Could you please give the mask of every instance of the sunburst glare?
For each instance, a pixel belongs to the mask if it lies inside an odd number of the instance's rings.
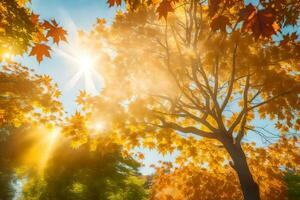
[[[84,80],[85,86],[85,90],[90,93],[92,94],[96,94],[97,92],[94,79],[97,78],[98,81],[102,81],[102,78],[95,69],[95,65],[98,60],[98,57],[94,55],[90,52],[87,50],[81,48],[76,45],[75,45],[70,48],[71,49],[70,53],[65,50],[58,50],[57,48],[57,52],[68,60],[72,62],[72,66],[75,67],[77,72],[73,75],[67,84],[67,87],[72,88],[76,85],[81,78],[85,79]]]
[[[54,48],[55,52],[69,62],[69,66],[75,69],[75,73],[70,79],[67,83],[67,88],[75,88],[76,84],[80,84],[80,80],[84,80],[84,89],[89,93],[93,94],[97,94],[96,83],[102,86],[103,82],[102,76],[97,72],[96,68],[99,63],[99,56],[94,52],[90,49],[82,44],[82,37],[81,39],[78,33],[74,35],[70,35],[69,39],[68,44],[62,47],[58,48]],[[69,19],[70,23],[68,24],[70,25],[69,29],[73,29],[70,32],[74,31],[78,29],[74,23],[71,19]]]
[[[105,128],[105,126],[103,122],[99,122],[94,125],[94,129],[97,131],[103,131]]]

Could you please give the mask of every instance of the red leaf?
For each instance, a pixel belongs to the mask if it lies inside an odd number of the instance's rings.
[[[219,4],[221,3],[221,0],[209,0],[208,2],[208,6],[209,16],[211,16],[211,17],[215,15],[217,12],[219,8]]]
[[[58,24],[54,18],[52,21],[51,19],[51,21],[53,25],[53,26],[57,27],[58,25]]]
[[[290,44],[292,44],[296,41],[298,37],[296,33],[294,32],[295,33],[285,35],[283,36],[283,40],[280,41],[280,45],[283,46]]]
[[[226,32],[226,26],[231,24],[230,23],[230,22],[228,17],[221,15],[220,16],[214,17],[210,25],[211,25],[212,30],[214,31],[221,30],[222,32]]]
[[[279,25],[276,22],[276,15],[275,15],[273,10],[272,9],[268,9],[258,10],[251,4],[249,4],[246,8],[242,10],[241,15],[242,20],[244,20],[243,26],[242,29],[243,31],[247,31],[251,30],[252,31],[255,38],[259,38],[261,36],[270,38],[273,34],[276,34],[280,29]]]
[[[253,15],[255,14],[256,10],[256,9],[251,3],[249,4],[245,7],[245,8],[241,10],[240,14],[240,18],[242,18],[239,20],[246,20],[250,19],[252,16]]]
[[[157,9],[158,15],[159,13],[159,18],[164,17],[166,19],[169,12],[173,12],[174,10],[173,5],[173,1],[171,0],[163,0],[159,5]]]
[[[39,63],[43,60],[44,56],[49,57],[50,59],[51,55],[50,57],[50,52],[51,48],[48,46],[44,44],[35,44],[35,45],[32,49],[29,55],[30,56],[36,56],[36,58]]]
[[[106,2],[110,5],[108,6],[111,7],[115,5],[115,3],[118,7],[119,5],[120,7],[122,0],[109,0]]]

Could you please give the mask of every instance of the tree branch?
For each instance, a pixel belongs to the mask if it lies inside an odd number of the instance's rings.
[[[236,42],[235,48],[234,46],[233,56],[232,65],[232,69],[231,76],[228,88],[228,91],[224,101],[223,102],[221,108],[222,113],[223,111],[227,105],[232,93],[234,83],[235,79],[236,63],[236,57],[238,44]]]
[[[252,110],[256,108],[264,105],[272,101],[277,99],[278,98],[288,94],[292,92],[292,90],[288,90],[288,91],[283,92],[268,99],[249,108],[248,109],[248,110]]]
[[[237,118],[234,122],[229,129],[228,133],[233,133],[233,132],[237,125],[241,122],[242,118],[244,118],[248,111],[248,93],[250,85],[250,76],[248,72],[248,76],[246,78],[246,82],[243,95],[243,103],[244,103],[242,111],[240,112]],[[241,131],[239,134],[238,138],[243,137],[243,132],[245,131]],[[247,121],[243,122],[246,123],[246,122]]]
[[[169,122],[167,122],[163,119],[161,119],[162,124],[161,127],[164,128],[169,128],[185,133],[190,133],[203,137],[214,139],[216,139],[216,137],[213,133],[200,130],[194,127],[189,126],[187,127],[183,127],[175,123]]]

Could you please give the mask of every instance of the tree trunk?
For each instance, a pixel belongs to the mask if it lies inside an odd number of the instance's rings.
[[[240,144],[234,144],[232,139],[227,138],[223,138],[222,141],[223,144],[230,155],[232,159],[233,163],[233,167],[236,172],[237,172],[240,184],[243,194],[245,200],[260,200],[259,189],[258,184],[255,182],[248,166],[245,154]]]

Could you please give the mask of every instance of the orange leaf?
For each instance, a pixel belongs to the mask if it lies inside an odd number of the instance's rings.
[[[31,15],[31,19],[30,17],[32,24],[36,25],[39,21],[39,15],[32,13]]]
[[[34,42],[36,43],[47,42],[48,40],[46,36],[41,32],[43,31],[38,31],[35,36],[34,38]]]
[[[140,152],[138,152],[138,158],[139,160],[143,160],[144,158],[144,154]]]
[[[50,22],[46,20],[45,20],[43,24],[41,25],[46,29],[51,29],[52,26]]]
[[[67,31],[63,29],[64,28],[58,26],[58,23],[54,20],[52,20],[51,23],[48,21],[44,21],[43,25],[42,25],[45,29],[49,30],[48,31],[46,36],[48,37],[52,37],[54,43],[59,44],[60,41],[67,41],[66,37]]]
[[[51,37],[53,38],[53,42],[57,44],[60,42],[58,41],[67,41],[66,38],[66,36],[67,32],[61,27],[54,27],[48,31],[47,36],[47,37]]]
[[[36,56],[37,61],[40,63],[43,59],[44,56],[49,57],[50,59],[51,55],[50,57],[50,52],[51,48],[48,46],[44,44],[35,44],[35,45],[32,49],[29,55],[30,56]]]
[[[103,18],[97,18],[97,24],[101,25],[105,25],[106,24],[106,20]]]

